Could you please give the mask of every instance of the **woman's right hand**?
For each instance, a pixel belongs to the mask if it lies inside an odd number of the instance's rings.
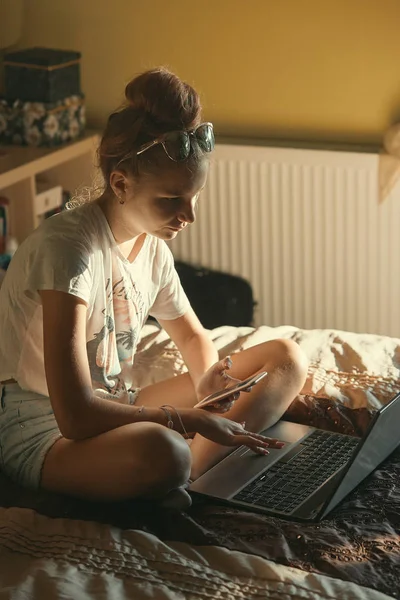
[[[238,446],[243,445],[248,447],[257,454],[268,454],[268,447],[281,448],[284,444],[282,442],[273,438],[269,438],[257,433],[247,431],[244,427],[246,423],[239,423],[213,414],[200,409],[193,409],[196,413],[193,420],[194,430],[204,437],[216,443],[226,446]]]

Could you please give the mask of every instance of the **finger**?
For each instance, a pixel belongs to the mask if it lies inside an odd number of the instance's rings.
[[[269,450],[268,446],[260,443],[260,441],[247,437],[235,436],[233,441],[230,445],[236,445],[240,446],[242,445],[246,447],[253,452],[265,455],[269,454]]]
[[[209,412],[218,413],[223,413],[227,412],[233,407],[234,403],[235,402],[231,401],[223,402],[221,401],[214,404],[204,407],[204,410],[208,410]]]
[[[219,408],[221,407],[225,407],[228,405],[232,406],[239,398],[240,396],[240,392],[234,392],[234,393],[221,399],[215,403],[213,403],[213,406],[215,406]]]
[[[260,446],[255,446],[257,447],[251,449],[255,452],[255,453],[263,455],[267,455],[269,454],[269,450],[267,448]]]
[[[219,400],[217,404],[222,406],[223,405],[228,404],[226,403],[231,404],[235,402],[239,399],[240,396],[240,392],[235,392]]]
[[[268,446],[278,448],[284,447],[285,443],[275,438],[270,438],[266,436],[259,434],[251,432],[248,432],[251,436],[260,441],[268,443]]]
[[[222,398],[214,403],[213,402],[213,406],[218,407],[222,407],[228,405],[226,404],[231,404],[238,400],[240,396],[240,392],[235,392],[223,398]]]
[[[224,379],[232,381],[236,384],[237,383],[242,381],[236,378],[229,375],[225,370],[222,375],[223,375]]]
[[[223,375],[227,369],[231,369],[232,363],[230,356],[227,356],[227,357],[219,361],[215,366],[216,371]]]
[[[222,379],[226,382],[231,382],[235,385],[241,383],[241,380],[231,376],[224,370],[225,371],[222,371],[220,375]],[[230,386],[233,387],[233,385]]]
[[[232,440],[234,444],[243,445],[250,447],[262,446],[263,447],[270,447],[268,442],[252,436],[254,435],[250,432],[244,431],[237,431],[232,435]]]
[[[233,363],[231,357],[229,355],[224,359],[225,367],[226,369],[230,369],[232,367]]]
[[[219,412],[221,413],[225,413],[229,411],[233,408],[234,404],[234,402],[230,402],[223,405],[219,408]]]
[[[223,413],[227,412],[233,407],[234,403],[235,402],[232,401],[228,402],[221,402],[217,404],[219,405],[215,405],[215,408],[217,412]]]
[[[285,442],[284,442],[280,440],[273,439],[269,439],[269,446],[272,447],[281,448],[285,446]]]
[[[226,358],[222,360],[217,363],[217,372],[219,371],[221,376],[227,381],[232,381],[235,383],[242,381],[238,379],[234,377],[233,377],[226,372],[227,370],[231,369],[231,368],[233,364],[232,360],[230,356],[227,356]]]
[[[246,438],[246,443],[244,444],[253,449],[257,447],[268,448],[270,447],[270,445],[267,441],[261,440],[255,437],[251,434],[249,434]]]
[[[245,431],[246,432],[241,432],[235,435],[236,441],[239,444],[244,445],[255,451],[256,447],[265,449],[271,447],[279,449],[281,446],[277,445],[278,441],[270,439],[260,435]],[[280,441],[279,443],[283,445]]]

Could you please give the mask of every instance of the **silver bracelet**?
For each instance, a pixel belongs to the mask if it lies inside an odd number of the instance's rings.
[[[167,427],[170,429],[174,429],[174,424],[171,413],[170,412],[167,407],[167,406],[163,405],[165,406],[160,406],[160,408],[165,414],[167,418]]]
[[[164,407],[171,408],[175,413],[176,414],[182,429],[184,433],[182,435],[187,438],[189,438],[189,435],[186,430],[181,417],[178,411],[174,406],[168,405],[164,405]]]

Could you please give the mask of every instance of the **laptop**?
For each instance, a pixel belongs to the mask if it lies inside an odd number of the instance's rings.
[[[265,456],[256,454],[244,446],[239,447],[192,483],[187,490],[194,496],[199,494],[246,509],[265,513],[272,516],[300,521],[319,521],[324,518],[363,480],[377,468],[400,444],[400,393],[375,413],[367,431],[362,438],[315,428],[282,420],[262,432],[265,436],[279,439],[285,443],[282,449],[269,448],[269,454]]]

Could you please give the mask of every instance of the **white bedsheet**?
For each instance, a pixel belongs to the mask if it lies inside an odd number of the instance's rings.
[[[292,326],[268,327],[263,325],[257,328],[223,326],[208,332],[222,356],[250,347],[261,342],[281,338],[295,340],[305,352],[310,362],[309,375],[301,393],[334,399],[344,403],[351,408],[378,408],[392,398],[400,389],[400,339],[368,334],[359,334],[335,330],[302,330]],[[144,328],[135,361],[135,385],[141,387],[187,371],[183,361],[177,349],[164,330],[160,330],[156,325],[148,324]]]

